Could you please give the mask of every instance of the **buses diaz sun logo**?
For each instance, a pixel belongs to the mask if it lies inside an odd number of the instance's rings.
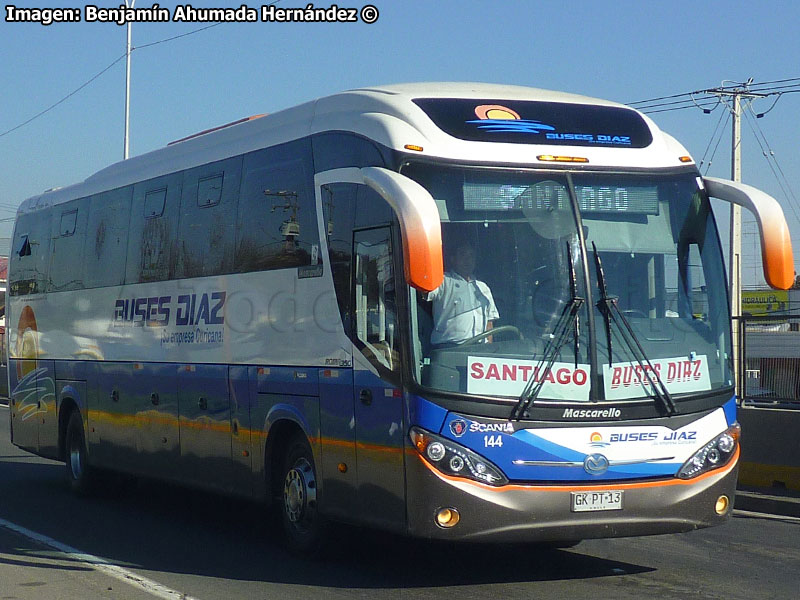
[[[590,446],[595,447],[604,447],[610,445],[609,443],[604,441],[601,433],[595,431],[591,433],[590,438]]]
[[[518,113],[512,109],[501,105],[488,104],[476,106],[474,110],[477,120],[471,120],[467,122],[476,125],[478,129],[494,132],[533,133],[540,133],[544,131],[555,131],[554,127],[535,120],[522,119]]]

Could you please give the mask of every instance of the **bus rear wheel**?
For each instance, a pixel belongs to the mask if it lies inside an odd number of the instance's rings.
[[[323,537],[324,522],[318,512],[317,491],[317,476],[311,449],[304,435],[298,434],[290,440],[285,454],[282,483],[282,493],[280,505],[281,518],[287,543],[290,549],[297,552],[314,554],[320,550]]]
[[[88,454],[86,445],[82,419],[79,410],[74,410],[70,415],[66,431],[65,446],[66,471],[68,483],[72,491],[78,494],[85,494],[89,492],[92,484],[92,472],[88,462]]]

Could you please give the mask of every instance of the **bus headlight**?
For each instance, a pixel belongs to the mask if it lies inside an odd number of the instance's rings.
[[[737,447],[741,429],[738,422],[699,449],[681,468],[678,473],[678,477],[682,479],[691,479],[711,470],[724,466],[729,462]]]
[[[500,486],[506,484],[508,480],[498,467],[476,453],[461,445],[423,429],[416,427],[411,427],[409,436],[414,446],[423,457],[438,470],[447,475],[463,477],[494,486]]]

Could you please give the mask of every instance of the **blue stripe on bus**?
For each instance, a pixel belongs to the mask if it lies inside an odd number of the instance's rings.
[[[737,396],[733,395],[730,400],[723,405],[723,409],[728,426],[732,426],[737,420],[737,408],[736,397]]]
[[[444,425],[448,411],[441,407],[418,396],[408,393],[409,426],[416,425],[432,432],[439,433]]]

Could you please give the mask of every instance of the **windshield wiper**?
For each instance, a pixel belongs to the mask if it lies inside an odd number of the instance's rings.
[[[579,337],[580,333],[578,313],[585,300],[577,295],[577,286],[573,260],[569,242],[567,242],[567,253],[569,268],[571,298],[562,311],[545,348],[541,359],[531,375],[517,402],[511,412],[510,419],[520,420],[528,415],[528,409],[538,396],[546,381],[545,375],[550,371],[559,350],[563,345],[571,328],[574,336],[575,360],[576,369],[578,363]],[[544,371],[541,367],[546,364]]]
[[[611,320],[616,325],[622,339],[628,347],[650,386],[655,397],[659,401],[666,412],[671,415],[677,412],[676,406],[665,385],[644,351],[628,320],[620,310],[618,304],[618,298],[608,294],[602,263],[595,243],[592,241],[600,298],[597,305],[604,317],[606,325],[608,350],[609,367],[612,363],[611,330]]]

